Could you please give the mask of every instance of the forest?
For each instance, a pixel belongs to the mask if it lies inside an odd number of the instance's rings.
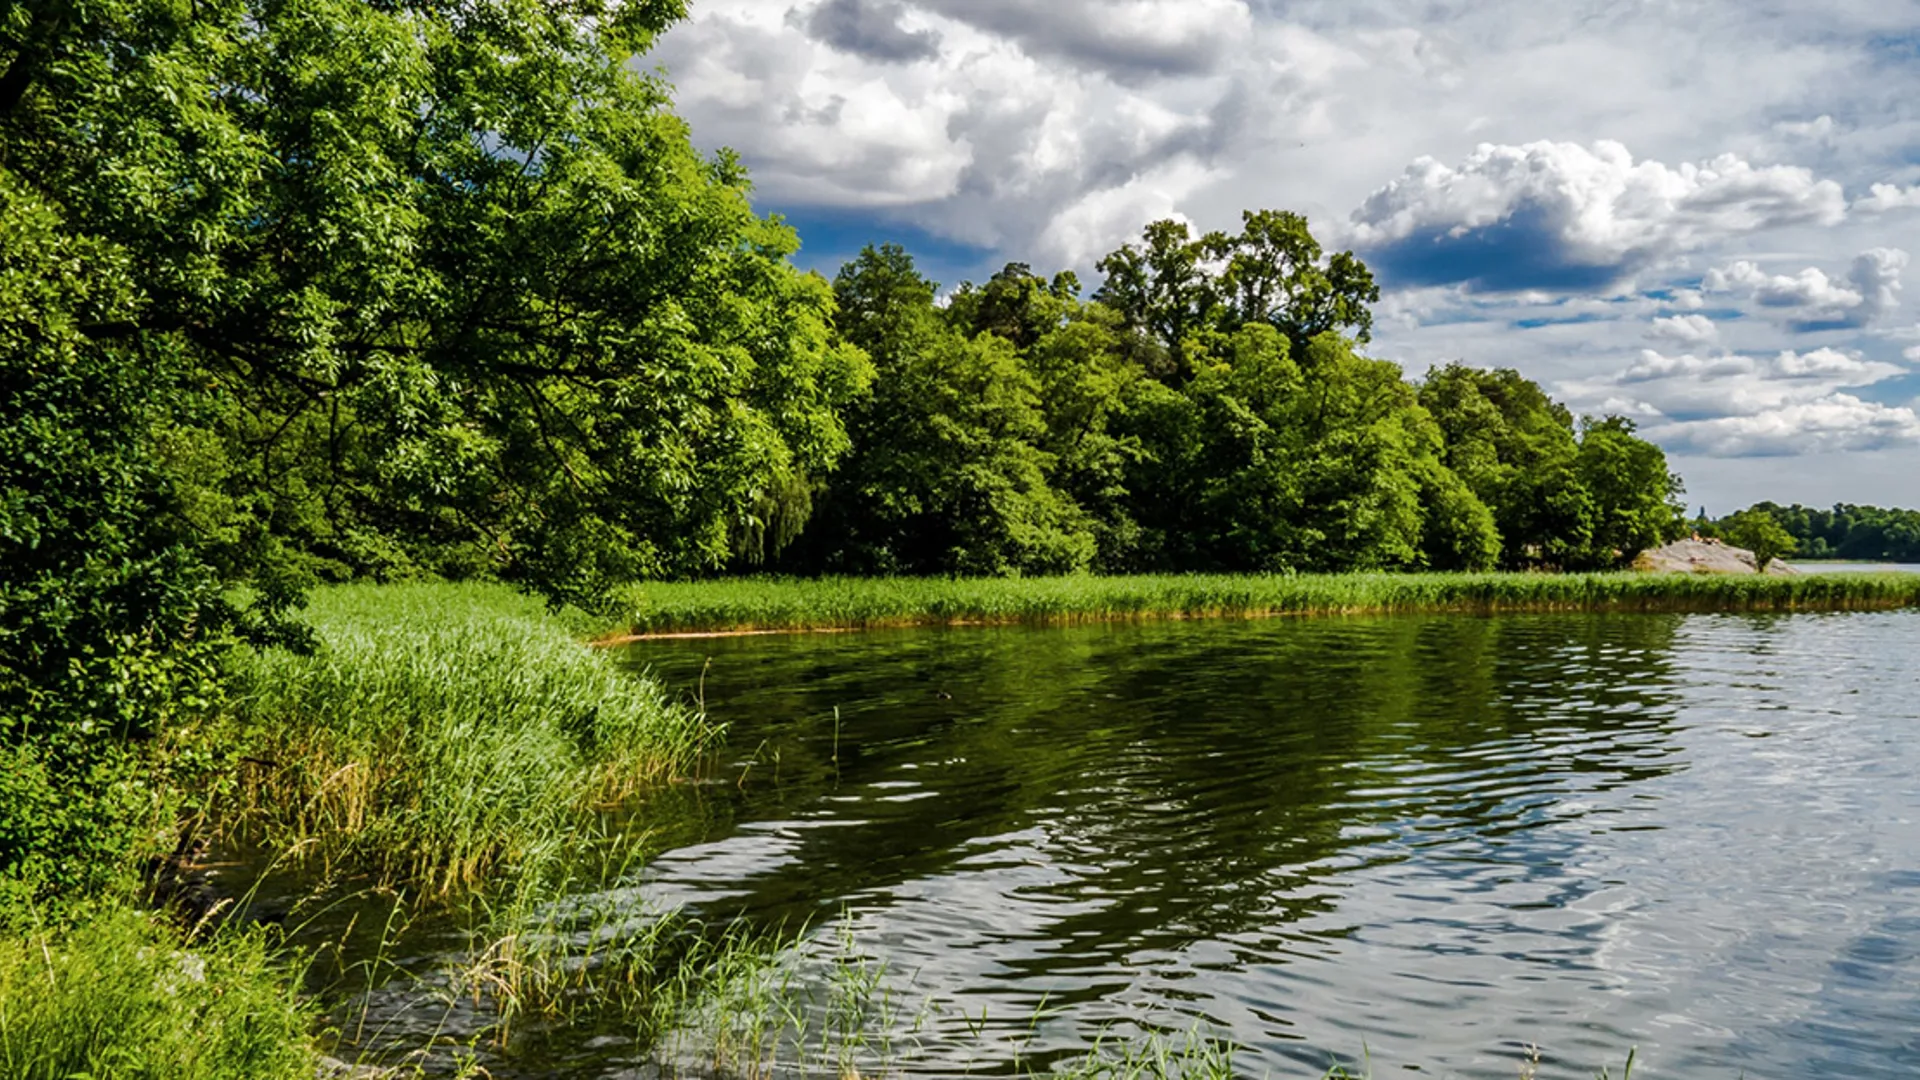
[[[1831,559],[1870,562],[1920,562],[1920,511],[1839,504],[1827,510],[1813,509],[1796,504],[1784,507],[1770,502],[1761,502],[1740,514],[1760,514],[1772,520],[1792,542],[1791,551],[1801,559]]]

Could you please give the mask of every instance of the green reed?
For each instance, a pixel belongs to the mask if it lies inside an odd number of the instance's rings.
[[[317,591],[307,616],[323,644],[312,657],[276,650],[246,654],[240,663],[238,704],[249,747],[235,824],[270,844],[432,894],[475,883],[503,867],[523,871],[569,849],[586,811],[612,803],[691,764],[717,732],[701,716],[670,701],[658,684],[621,668],[611,656],[585,647],[570,626],[501,586],[344,586]]]
[[[109,906],[78,916],[57,928],[0,936],[0,1075],[15,1080],[71,1080],[82,1077],[122,1080],[313,1080],[317,1061],[306,1039],[313,1018],[259,933],[223,930],[189,949],[160,917],[121,906]]]
[[[1823,574],[1792,577],[1621,573],[1579,574],[1511,573],[1472,574],[1192,575],[1002,579],[795,579],[753,578],[684,583],[650,583],[634,587],[619,629],[632,634],[1003,624],[1051,625],[1125,620],[1422,612],[1484,613],[1573,611],[1622,612],[1812,611],[1891,608],[1920,604],[1920,574]]]

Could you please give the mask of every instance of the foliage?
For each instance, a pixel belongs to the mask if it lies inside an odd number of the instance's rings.
[[[1098,263],[1107,279],[1095,297],[1121,314],[1131,328],[1141,331],[1166,351],[1172,371],[1180,372],[1182,354],[1192,339],[1212,333],[1229,334],[1247,325],[1270,325],[1288,337],[1296,354],[1321,333],[1351,333],[1359,344],[1369,340],[1372,318],[1368,305],[1380,297],[1370,271],[1350,251],[1327,256],[1302,215],[1279,210],[1245,211],[1242,232],[1236,236],[1219,231],[1195,237],[1187,225],[1170,219],[1147,225],[1140,247],[1127,244]]]
[[[197,733],[218,707],[220,656],[235,634],[260,645],[305,643],[289,615],[314,579],[500,575],[557,600],[588,602],[635,576],[712,569],[736,551],[775,548],[794,534],[812,483],[848,445],[840,410],[867,381],[866,359],[833,335],[828,284],[789,265],[794,233],[753,213],[738,162],[696,153],[660,82],[629,63],[682,10],[678,0],[556,5],[509,0],[454,7],[324,0],[110,0],[82,5],[49,0],[10,7],[0,27],[0,736],[12,796],[0,810],[0,877],[9,896],[94,890],[114,873],[109,856],[168,823],[181,769],[217,764]],[[221,600],[233,584],[255,599],[246,612]]]
[[[921,277],[904,250],[892,246],[867,250],[841,270],[835,284],[842,333],[872,358],[876,373],[871,395],[852,412],[853,450],[830,483],[795,561],[839,572],[940,574],[1053,573],[1085,568],[1094,553],[1078,508],[1052,488],[1046,474],[1055,461],[1036,445],[1045,429],[1035,380],[1022,366],[1010,340],[989,331],[970,338],[955,330],[933,307],[934,285]]]
[[[1734,546],[1752,551],[1759,566],[1763,569],[1775,559],[1793,555],[1797,548],[1797,541],[1769,511],[1757,507],[1737,512],[1714,524],[1714,532]]]
[[[1458,363],[1429,371],[1419,398],[1443,430],[1444,461],[1491,510],[1503,545],[1502,562],[1509,567],[1605,568],[1622,565],[1640,551],[1678,537],[1685,512],[1676,499],[1683,489],[1658,446],[1638,437],[1630,420],[1612,417],[1575,424],[1569,410],[1548,398],[1539,386],[1509,369],[1482,371]]]
[[[191,950],[180,947],[174,930],[148,915],[110,906],[87,914],[73,925],[0,937],[0,1073],[16,1080],[70,1080],[77,1077],[111,1077],[126,1080],[310,1080],[317,1067],[305,1037],[312,1018],[258,933],[224,932]]]
[[[190,764],[180,756],[155,754],[160,735],[190,730],[219,702],[216,667],[231,615],[169,514],[176,501],[151,434],[178,371],[164,349],[146,356],[91,340],[82,328],[121,315],[129,302],[124,263],[110,247],[67,234],[60,211],[9,171],[0,167],[0,903],[85,893],[104,887],[126,870],[120,857],[156,826],[168,771]]]
[[[1744,514],[1763,514],[1777,523],[1793,542],[1792,552],[1803,558],[1875,561],[1920,562],[1920,511],[1839,504],[1829,510],[1811,509],[1797,504],[1785,507],[1769,502],[1764,502],[1708,525],[1718,530]]]
[[[27,81],[0,116],[8,185],[32,194],[57,220],[39,246],[72,263],[99,306],[65,330],[76,345],[176,360],[182,393],[206,399],[201,409],[170,400],[166,438],[196,531],[227,575],[243,578],[295,569],[335,576],[491,569],[560,598],[586,598],[613,580],[717,565],[795,478],[827,468],[846,442],[836,409],[865,379],[859,355],[829,339],[830,297],[822,281],[791,269],[792,231],[753,216],[736,162],[697,156],[657,81],[632,72],[626,58],[679,11],[675,2],[561,7],[511,0],[461,10],[314,0],[176,5],[129,0],[35,15],[10,65]],[[22,320],[44,339],[49,319]]]
[[[1586,565],[1595,566],[1622,565],[1639,552],[1678,537],[1684,530],[1685,510],[1678,498],[1684,489],[1678,477],[1669,472],[1663,450],[1636,436],[1634,423],[1624,418],[1611,417],[1601,420],[1586,419],[1581,425],[1580,448],[1575,463],[1575,475],[1592,500],[1594,527]]]
[[[817,486],[815,523],[774,567],[799,573],[1028,574],[1093,569],[1103,572],[1242,572],[1617,566],[1681,527],[1664,455],[1616,417],[1575,426],[1571,414],[1518,374],[1448,366],[1416,390],[1393,364],[1360,355],[1377,291],[1366,268],[1349,254],[1326,255],[1297,214],[1249,212],[1242,234],[1195,236],[1179,222],[1160,222],[1100,264],[1108,277],[1090,302],[1071,273],[1044,278],[1025,264],[1010,264],[983,284],[961,283],[944,304],[901,247],[869,248],[843,268],[836,282],[837,330],[874,359],[876,380],[849,420],[854,447],[843,468]]]

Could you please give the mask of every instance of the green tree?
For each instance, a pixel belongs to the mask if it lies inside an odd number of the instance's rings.
[[[1022,365],[1012,341],[990,332],[967,338],[934,305],[935,286],[919,274],[907,252],[891,245],[866,249],[835,278],[842,334],[871,357],[876,371],[869,396],[851,411],[852,451],[822,493],[815,525],[803,535],[787,564],[795,569],[874,574],[974,574],[1057,573],[1086,567],[1094,555],[1094,540],[1082,511],[1047,482],[1054,460],[1037,445],[1048,433],[1034,379]]]
[[[1480,370],[1457,363],[1429,370],[1418,397],[1439,426],[1443,441],[1442,459],[1491,511],[1502,545],[1501,563],[1512,568],[1584,564],[1592,548],[1595,523],[1593,501],[1575,467],[1580,450],[1573,419],[1567,408],[1551,400],[1539,386],[1510,369]]]
[[[813,486],[849,443],[840,412],[870,377],[865,357],[835,337],[829,284],[790,267],[794,233],[753,213],[737,160],[697,154],[662,85],[630,62],[682,10],[678,0],[365,4],[356,0],[35,0],[0,16],[0,447],[1,742],[23,763],[8,781],[41,774],[71,809],[97,797],[151,804],[125,776],[160,777],[150,747],[175,744],[209,690],[210,661],[227,631],[288,635],[282,616],[314,574],[495,572],[559,600],[595,601],[609,585],[638,576],[702,571],[791,535]],[[0,822],[0,874],[60,863],[61,832],[12,816]],[[265,602],[248,615],[225,610],[217,589],[245,583]],[[0,816],[24,812],[36,799],[0,796]]]
[[[1772,560],[1793,555],[1799,547],[1795,538],[1768,510],[1756,507],[1737,512],[1714,524],[1718,534],[1732,545],[1752,551],[1760,568],[1764,569]]]
[[[1677,538],[1684,528],[1685,508],[1677,499],[1684,490],[1679,478],[1669,471],[1663,450],[1638,436],[1633,421],[1618,417],[1583,420],[1575,472],[1592,500],[1595,524],[1591,546],[1580,562],[1586,566],[1603,567],[1622,565],[1641,551]]]

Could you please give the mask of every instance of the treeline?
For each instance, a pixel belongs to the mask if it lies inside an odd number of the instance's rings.
[[[1248,212],[1242,233],[1195,236],[1181,223],[1161,222],[1099,264],[1106,280],[1085,300],[1073,273],[1044,277],[1013,263],[981,285],[963,284],[943,300],[900,247],[870,248],[840,270],[834,284],[836,330],[873,361],[873,383],[845,414],[852,447],[773,538],[794,541],[783,553],[755,547],[746,560],[805,574],[1007,574],[1394,569],[1604,568],[1677,533],[1682,516],[1663,453],[1619,418],[1580,421],[1519,374],[1450,364],[1411,384],[1395,364],[1363,356],[1378,288],[1350,252],[1326,256],[1298,214]]]
[[[1828,510],[1763,502],[1714,523],[1717,528],[1751,526],[1756,515],[1769,519],[1790,542],[1786,549],[1801,558],[1869,561],[1920,562],[1920,511],[1839,504]]]

